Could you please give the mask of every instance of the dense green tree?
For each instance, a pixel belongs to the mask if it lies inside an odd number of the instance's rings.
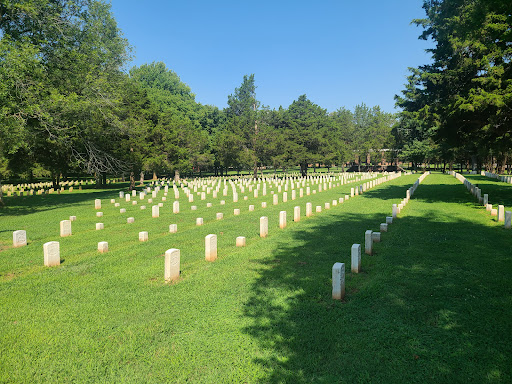
[[[478,162],[477,157],[493,151],[503,158],[512,146],[512,131],[510,123],[512,116],[512,47],[510,43],[512,39],[512,2],[504,0],[432,0],[423,2],[427,18],[414,21],[424,29],[421,39],[431,39],[435,45],[430,51],[432,55],[432,62],[413,70],[402,96],[397,99],[397,104],[407,112],[421,112],[431,127],[435,129],[434,140],[441,145],[443,156],[456,153],[471,160],[475,169]],[[452,151],[444,150],[451,146]]]
[[[72,163],[97,174],[103,171],[115,172],[120,164],[103,148],[102,132],[107,128],[116,128],[115,107],[119,100],[118,85],[123,76],[121,69],[128,56],[128,44],[121,34],[110,12],[110,6],[102,1],[86,0],[65,1],[61,0],[26,0],[17,2],[1,1],[0,6],[0,30],[2,34],[0,46],[0,80],[2,84],[0,94],[2,108],[0,116],[0,125],[3,137],[16,137],[4,151],[9,159],[15,160],[22,150],[28,163],[39,163],[51,170],[56,184],[60,176]]]
[[[291,154],[295,164],[300,164],[301,175],[306,175],[309,164],[314,164],[323,160],[321,153],[322,145],[326,145],[325,132],[330,123],[326,110],[310,101],[305,95],[301,95],[298,99],[292,102],[285,114],[286,128],[286,139],[295,144]]]
[[[244,75],[242,83],[240,87],[236,88],[234,93],[228,96],[228,106],[225,111],[226,117],[226,128],[233,133],[242,137],[242,145],[239,147],[240,151],[238,157],[242,166],[253,166],[253,176],[256,177],[258,168],[260,154],[257,150],[260,139],[257,116],[258,116],[259,103],[256,98],[256,88],[254,78],[254,74],[250,75]]]

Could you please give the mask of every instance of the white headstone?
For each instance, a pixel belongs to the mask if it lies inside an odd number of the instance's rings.
[[[98,242],[98,250],[100,253],[104,253],[108,252],[108,242]]]
[[[131,217],[127,218],[127,223],[130,223],[128,224],[133,223],[134,223],[134,217]]]
[[[172,233],[177,233],[177,224],[173,224],[169,225],[169,232]]]
[[[70,216],[69,219],[71,221],[76,221],[76,216]]]
[[[236,215],[240,215],[240,209],[234,209],[234,213],[235,217]]]
[[[393,220],[393,217],[386,217],[386,224],[392,224]]]
[[[281,229],[283,229],[285,228],[287,223],[286,222],[286,211],[280,211],[279,218],[279,225]]]
[[[146,231],[142,231],[140,232],[139,233],[139,241],[144,242],[148,241],[148,232]]]
[[[345,295],[345,264],[337,262],[333,265],[332,270],[332,298],[336,300],[342,300]]]
[[[381,233],[379,232],[372,232],[372,241],[375,242],[380,242],[381,240]]]
[[[369,255],[372,255],[372,251],[373,243],[372,235],[373,231],[369,230],[368,229],[365,233],[365,253]]]
[[[354,273],[359,273],[361,268],[361,245],[359,244],[353,244],[351,248],[351,271]]]
[[[262,217],[260,217],[260,237],[264,237],[263,238],[268,236],[268,217],[264,216]]]
[[[512,211],[505,211],[504,220],[505,221],[504,226],[506,229],[510,229],[512,225]]]
[[[63,220],[61,221],[60,222],[60,236],[63,237],[71,236],[72,234],[71,225],[71,221],[69,220]]]
[[[24,230],[18,230],[13,232],[13,247],[19,247],[26,246],[27,244],[27,240],[26,231]]]
[[[196,218],[196,226],[200,226],[203,225],[203,218]]]
[[[96,230],[103,230],[104,228],[104,223],[96,223]]]
[[[96,212],[96,216],[99,217],[103,217],[103,212]]]
[[[294,209],[294,222],[299,222],[300,220],[300,206],[295,206]]]
[[[239,247],[245,247],[246,245],[246,238],[242,236],[240,236],[236,238],[236,246]]]
[[[387,232],[388,230],[388,224],[386,223],[381,223],[380,226],[380,232]]]
[[[503,205],[498,205],[498,222],[503,222],[505,220],[504,216],[505,212],[504,207]]]
[[[154,205],[153,207],[152,205],[152,217],[154,218],[158,218],[159,216],[159,207],[158,205]]]
[[[308,202],[307,204],[306,202],[306,216],[308,217],[312,216],[312,203]]]
[[[101,200],[99,199],[95,199],[95,209],[101,209]]]
[[[168,249],[165,253],[165,269],[164,276],[166,281],[173,281],[179,279],[180,269],[180,249]]]
[[[217,259],[217,236],[214,234],[210,234],[205,237],[205,260],[213,262]]]
[[[49,267],[54,266],[60,265],[60,249],[59,242],[55,241],[50,241],[52,242],[48,242],[43,245],[44,257],[44,265]]]

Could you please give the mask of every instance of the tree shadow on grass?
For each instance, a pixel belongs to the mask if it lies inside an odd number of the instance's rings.
[[[350,245],[362,241],[369,222],[382,222],[380,215],[344,215],[341,220],[318,225],[310,230],[290,232],[291,239],[278,245],[272,259],[253,259],[260,276],[253,286],[253,294],[246,302],[245,315],[251,318],[253,324],[244,330],[256,339],[268,354],[254,359],[266,373],[262,383],[338,383],[377,382],[381,383],[414,382],[456,383],[461,382],[508,382],[512,381],[511,366],[512,304],[510,300],[512,289],[512,232],[460,220],[449,223],[439,223],[424,217],[405,217],[395,222],[376,246],[376,256],[363,256],[363,272],[357,275],[350,273]],[[331,299],[331,269],[334,262],[345,262],[347,296],[343,303]]]
[[[482,191],[482,196],[487,193],[489,196],[489,203],[495,205],[504,205],[508,207],[512,207],[512,185],[499,181],[482,176],[476,175],[465,175],[466,178],[473,184],[479,187]]]
[[[91,201],[95,199],[102,199],[111,198],[114,192],[126,189],[118,186],[118,188],[109,190],[97,190],[99,191],[90,190],[86,193],[80,192],[75,192],[63,194],[59,194],[55,193],[47,195],[39,195],[19,197],[9,197],[5,199],[5,206],[0,208],[0,216],[20,216],[64,207],[82,203],[86,201]]]

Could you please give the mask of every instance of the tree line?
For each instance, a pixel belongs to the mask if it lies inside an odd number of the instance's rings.
[[[57,185],[61,176],[81,172],[96,176],[98,185],[105,181],[107,175],[129,176],[132,185],[144,174],[169,176],[207,171],[223,176],[230,169],[252,171],[255,176],[261,167],[286,168],[299,166],[303,175],[314,164],[378,163],[385,152],[388,161],[398,158],[418,164],[433,162],[471,164],[493,170],[494,164],[504,166],[511,158],[511,116],[512,93],[511,70],[511,2],[502,0],[429,0],[424,3],[427,18],[414,21],[425,29],[421,38],[434,41],[431,63],[411,70],[405,89],[395,102],[402,112],[393,114],[362,104],[351,110],[342,108],[330,113],[301,94],[287,107],[269,109],[256,98],[255,75],[247,75],[227,99],[227,108],[198,104],[191,89],[162,62],[150,63],[128,69],[131,47],[118,27],[108,4],[100,0],[0,0],[0,177],[19,176],[50,176]]]
[[[257,101],[254,75],[244,76],[242,83],[228,98],[228,107],[222,110],[214,106],[197,104],[191,89],[181,81],[178,75],[161,62],[146,64],[126,70],[125,65],[130,59],[131,48],[119,29],[107,3],[97,0],[39,0],[9,1],[1,0],[0,5],[0,104],[0,169],[3,175],[50,175],[57,185],[61,176],[79,171],[94,175],[100,185],[107,175],[130,175],[132,186],[141,174],[185,174],[191,171],[210,170],[222,176],[229,169],[258,169],[265,166],[284,168],[299,165],[304,174],[310,164],[340,164],[358,157],[365,161],[367,154],[392,145],[391,129],[395,121],[395,115],[381,111],[379,107],[357,106],[353,112],[343,108],[330,113],[301,94],[288,108],[270,109]]]

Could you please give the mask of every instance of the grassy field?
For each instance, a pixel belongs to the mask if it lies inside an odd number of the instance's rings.
[[[120,202],[116,190],[87,191],[10,199],[0,215],[0,382],[33,383],[37,382],[220,383],[426,383],[508,383],[512,381],[512,232],[491,218],[459,181],[448,175],[430,174],[380,242],[373,257],[363,255],[362,274],[350,274],[350,248],[353,243],[364,243],[364,230],[376,230],[391,212],[391,206],[404,198],[406,189],[418,178],[419,174],[399,177],[337,206],[305,218],[305,204],[322,205],[350,193],[351,184],[274,206],[270,195],[234,203],[220,193],[212,208],[206,208],[206,201],[190,202],[181,194],[179,215],[172,214],[172,195],[160,210],[160,218],[151,218],[151,204],[140,202],[135,206],[122,202],[128,213],[122,214],[109,202],[112,197]],[[488,179],[477,182],[492,204],[502,201],[509,210],[512,205],[512,187]],[[181,278],[176,284],[165,284],[163,277],[164,252],[171,247],[181,249]],[[331,300],[331,267],[336,262],[345,262],[347,295],[343,303]],[[60,241],[62,265],[51,269],[43,266],[42,243],[53,240]],[[204,237],[211,232],[218,235],[219,259],[213,263],[204,262]],[[59,238],[59,221],[76,214],[72,237]],[[12,249],[12,231],[26,228],[29,246]],[[269,238],[258,237],[260,216],[269,216]],[[287,210],[288,226],[282,231],[277,224],[280,210]],[[102,198],[104,217],[96,218],[93,199]],[[108,241],[110,251],[104,255],[95,251],[98,241]],[[247,248],[235,248],[236,236],[247,236]],[[293,206],[301,206],[302,221],[293,223]],[[138,231],[149,231],[149,243],[138,242]],[[178,234],[168,234],[168,224],[178,223]],[[195,227],[195,217],[203,217],[206,225]],[[105,230],[95,231],[95,222],[104,222]],[[224,212],[224,220],[216,221],[215,212]],[[125,224],[128,216],[135,217],[135,224]],[[241,208],[241,216],[233,216],[233,208]],[[249,204],[255,204],[255,212],[248,212]],[[261,201],[267,201],[269,207],[261,209]],[[198,211],[190,211],[190,205],[198,205]]]

